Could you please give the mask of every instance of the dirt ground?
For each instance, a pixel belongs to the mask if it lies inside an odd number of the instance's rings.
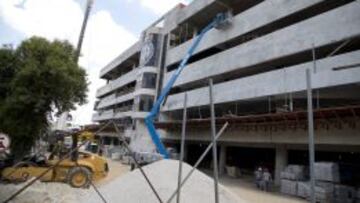
[[[307,201],[297,198],[283,195],[277,192],[267,192],[261,191],[255,187],[255,186],[250,177],[247,177],[239,179],[232,178],[228,176],[225,175],[220,177],[220,183],[227,187],[232,192],[240,197],[245,200],[252,203],[269,203],[267,202],[276,203],[304,203]]]
[[[297,198],[283,195],[278,192],[264,192],[257,189],[253,183],[250,177],[239,178],[237,179],[224,175],[220,177],[220,183],[227,187],[230,191],[237,195],[242,199],[252,203],[265,203],[269,202],[274,203],[304,203],[307,201]],[[108,160],[110,171],[107,177],[96,183],[96,185],[100,186],[106,184],[110,182],[115,178],[123,175],[130,171],[130,167],[122,164],[118,161]],[[204,172],[209,174],[209,171]]]
[[[117,177],[119,177],[125,174],[130,171],[130,166],[121,164],[120,161],[114,161],[110,159],[106,160],[108,161],[109,168],[109,172],[106,178],[102,179],[94,184],[98,185],[96,186],[100,186],[108,183],[115,179]]]

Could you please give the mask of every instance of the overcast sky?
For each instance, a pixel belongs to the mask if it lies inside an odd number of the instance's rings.
[[[86,69],[88,74],[88,80],[90,83],[88,97],[89,103],[80,107],[74,112],[72,112],[75,123],[80,124],[90,123],[95,99],[95,93],[98,88],[105,84],[105,81],[99,79],[99,70],[112,60],[124,50],[135,42],[139,36],[141,31],[163,14],[180,2],[187,4],[191,0],[95,0],[92,12],[89,21],[82,49],[82,55],[79,64]],[[34,35],[45,37],[50,40],[56,39],[67,39],[74,45],[76,45],[83,16],[86,0],[0,0],[0,44],[10,44],[17,45],[23,40]],[[20,8],[14,5],[23,4],[25,8]]]

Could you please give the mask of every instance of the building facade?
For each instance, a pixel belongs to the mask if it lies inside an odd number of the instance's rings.
[[[161,109],[156,125],[166,146],[179,147],[184,94],[188,95],[188,128],[186,134],[187,161],[192,164],[211,140],[209,97],[209,77],[214,81],[214,101],[218,131],[223,123],[229,122],[229,127],[219,139],[219,158],[221,173],[226,165],[235,165],[241,168],[251,170],[260,165],[269,167],[278,181],[280,172],[288,163],[307,163],[307,120],[306,69],[311,70],[315,123],[315,140],[318,160],[346,162],[350,164],[360,163],[360,131],[359,127],[360,103],[360,5],[357,1],[313,0],[294,1],[286,0],[271,0],[267,1],[255,0],[196,0],[186,6],[180,4],[166,14],[144,31],[138,42],[124,52],[101,70],[100,77],[109,82],[97,91],[98,102],[95,107],[97,112],[93,117],[93,121],[102,123],[112,118],[123,125],[123,134],[130,139],[132,148],[136,151],[156,151],[144,124],[144,119],[160,92],[182,60],[197,34],[220,12],[228,12],[232,14],[231,25],[225,29],[212,29],[206,34],[172,89]],[[202,165],[206,168],[211,162],[210,155]],[[108,132],[103,136],[111,136],[112,132]]]

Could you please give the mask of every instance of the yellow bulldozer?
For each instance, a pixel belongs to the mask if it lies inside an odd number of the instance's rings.
[[[92,153],[77,150],[78,146],[77,142],[79,138],[85,140],[90,138],[89,142],[91,142],[92,136],[89,137],[85,136],[83,132],[77,132],[72,135],[73,141],[71,150],[72,150],[71,156],[64,159],[63,157],[64,153],[62,149],[47,156],[45,155],[39,155],[25,161],[21,161],[9,167],[4,168],[1,173],[2,180],[14,182],[25,181],[31,178],[36,177],[48,170],[50,170],[39,180],[47,182],[64,182],[76,188],[85,188],[89,186],[91,181],[96,181],[107,176],[109,169],[106,159],[102,157]],[[59,159],[63,159],[59,164]],[[51,156],[51,159],[47,158]]]

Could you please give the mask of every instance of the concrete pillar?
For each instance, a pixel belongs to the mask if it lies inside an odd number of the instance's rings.
[[[111,137],[111,144],[109,145],[114,146],[115,144],[115,140],[116,138],[115,137]]]
[[[285,145],[278,145],[277,147],[276,145],[275,163],[275,185],[280,185],[280,175],[281,171],[283,171],[287,165],[288,156],[287,154],[287,150]]]
[[[221,145],[220,148],[219,166],[219,173],[220,175],[224,174],[226,165],[226,147],[225,145]]]

